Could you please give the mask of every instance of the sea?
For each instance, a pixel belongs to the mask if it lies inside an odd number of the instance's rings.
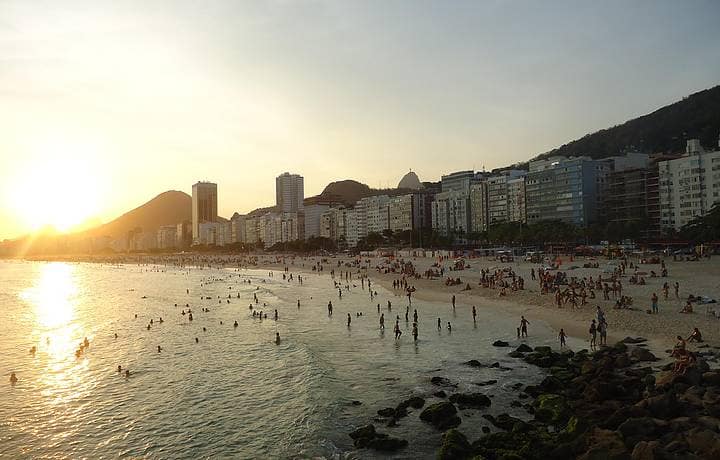
[[[435,458],[442,432],[419,420],[417,409],[392,428],[376,420],[378,408],[393,407],[410,396],[420,395],[430,404],[441,400],[431,395],[440,389],[429,382],[432,376],[444,376],[458,386],[445,391],[482,392],[493,398],[490,408],[460,412],[463,422],[459,427],[472,441],[481,435],[481,427],[490,425],[481,415],[504,413],[528,419],[526,410],[509,406],[517,397],[513,385],[538,383],[543,371],[506,356],[511,349],[491,346],[498,338],[517,346],[518,317],[477,304],[478,320],[473,323],[470,305],[435,304],[413,299],[408,322],[404,321],[408,298],[373,283],[374,299],[358,279],[349,280],[341,298],[327,271],[294,275],[292,281],[279,270],[53,262],[0,261],[0,458],[40,458],[172,458],[322,458],[333,459],[390,458]],[[378,430],[409,441],[408,448],[390,454],[354,448],[349,431],[372,422]],[[556,332],[530,317],[530,345],[556,345]],[[484,363],[500,362],[501,368],[474,368],[463,364],[472,358]],[[414,342],[411,333],[413,310],[418,309],[419,338]],[[392,331],[398,314],[403,335],[397,341]],[[385,317],[385,331],[380,330],[377,303]],[[267,319],[254,318],[250,306],[267,314]],[[333,303],[333,315],[329,317],[326,304]],[[10,374],[15,373],[19,381],[11,385]],[[80,347],[86,337],[90,346]]]

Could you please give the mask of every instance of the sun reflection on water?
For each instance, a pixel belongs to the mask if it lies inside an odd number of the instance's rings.
[[[64,263],[50,263],[42,266],[35,285],[21,293],[21,298],[32,306],[34,315],[34,336],[39,340],[38,353],[46,357],[45,368],[41,378],[43,385],[41,391],[44,396],[51,397],[54,403],[59,404],[78,397],[81,384],[82,369],[88,369],[88,359],[84,356],[76,357],[75,352],[85,335],[83,326],[78,323],[76,316],[76,298],[78,289],[75,280],[75,266]]]

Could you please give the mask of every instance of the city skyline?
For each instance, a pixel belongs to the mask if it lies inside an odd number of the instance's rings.
[[[9,1],[0,5],[0,50],[4,55],[0,77],[0,121],[6,129],[0,141],[0,180],[3,184],[0,208],[0,239],[17,237],[48,223],[66,231],[85,221],[106,222],[160,193],[207,176],[222,185],[219,215],[228,216],[272,203],[273,181],[279,171],[292,170],[304,174],[306,196],[316,195],[333,180],[354,179],[374,187],[392,187],[411,168],[424,180],[437,181],[445,172],[499,167],[522,161],[591,132],[617,124],[716,84],[720,66],[715,45],[719,33],[714,24],[720,6],[711,2],[683,5],[671,2],[633,3],[554,2],[551,8],[527,2],[392,4],[316,2],[298,5],[214,3],[211,7],[161,1],[150,6],[96,2],[68,2],[41,6]]]

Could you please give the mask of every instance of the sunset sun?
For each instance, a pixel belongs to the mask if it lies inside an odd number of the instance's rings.
[[[63,148],[58,148],[56,153],[44,153],[23,164],[8,184],[5,193],[5,198],[19,220],[30,229],[37,230],[48,226],[62,232],[70,231],[95,215],[100,209],[102,184],[98,176],[98,169],[94,161],[68,152]]]

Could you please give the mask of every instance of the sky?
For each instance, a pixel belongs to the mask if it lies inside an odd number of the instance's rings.
[[[455,170],[494,168],[525,160],[591,132],[615,125],[720,83],[720,1],[433,1],[160,1],[0,1],[0,239],[15,237],[47,224],[68,231],[80,223],[106,222],[168,190],[191,192],[192,183],[204,179],[218,183],[219,213],[224,216],[274,204],[274,178],[285,170],[305,176],[305,196],[317,195],[331,180],[354,179],[375,187],[394,187],[410,168],[428,182]]]

